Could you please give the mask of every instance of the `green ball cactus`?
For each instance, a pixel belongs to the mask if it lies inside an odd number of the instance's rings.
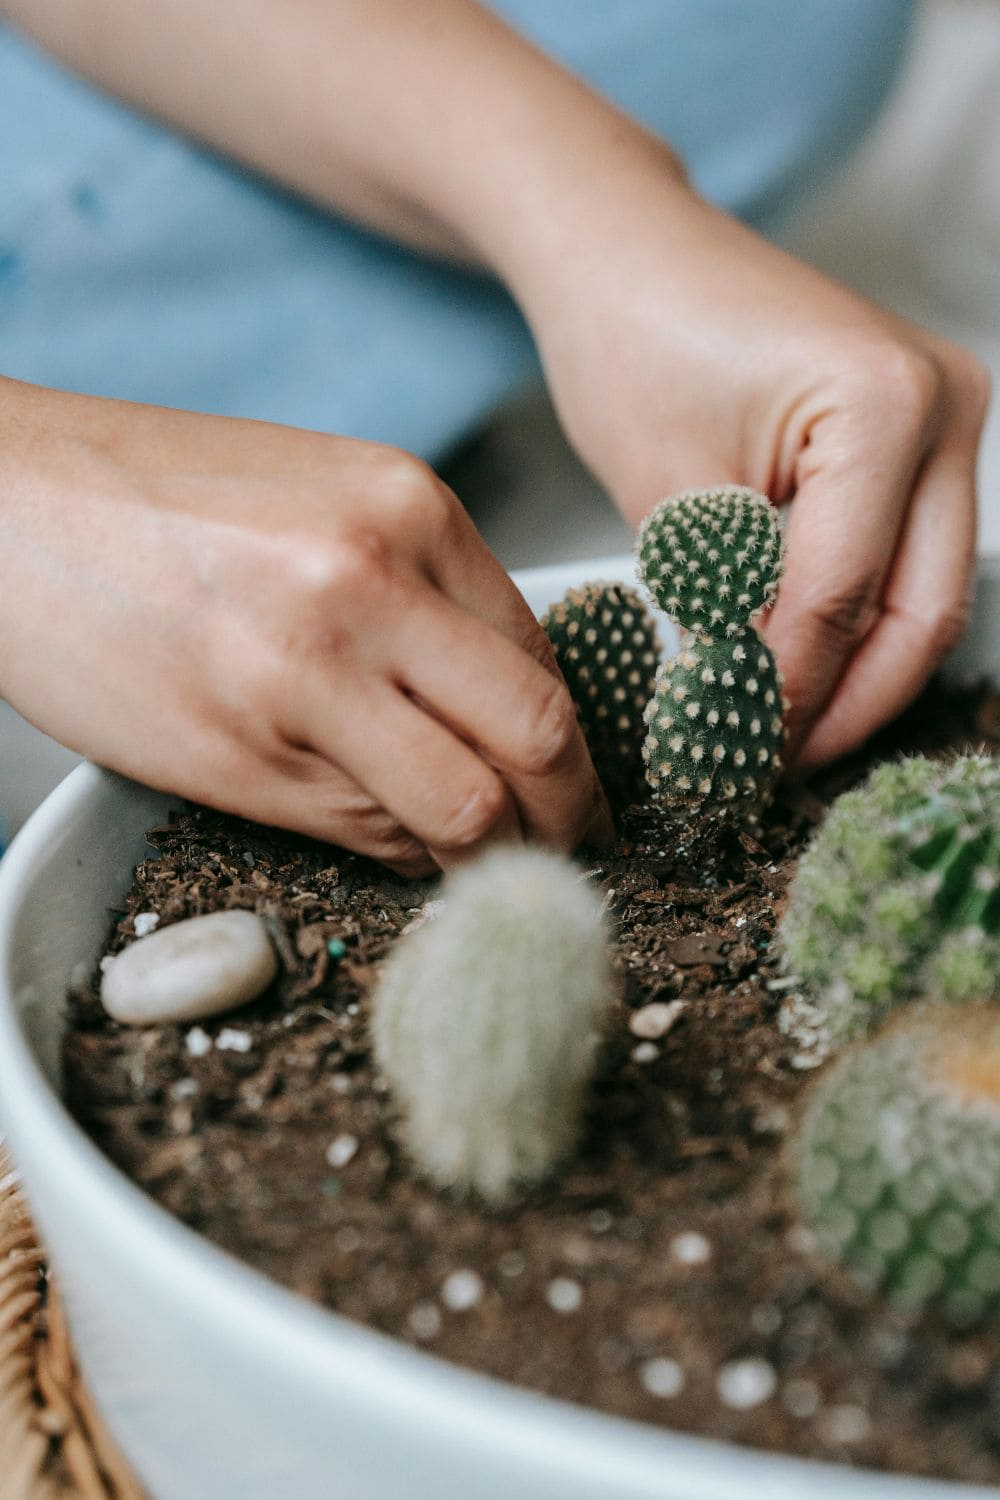
[[[734,806],[753,816],[766,801],[781,770],[784,736],[781,679],[771,652],[750,624],[751,617],[775,598],[782,565],[782,538],[775,511],[764,496],[736,485],[702,492],[690,491],[662,502],[643,523],[638,542],[639,570],[656,603],[689,633],[678,655],[658,668],[654,694],[644,714],[647,731],[643,745],[647,781],[670,804],[686,807],[694,804],[717,812]]]
[[[744,486],[725,486],[705,491],[686,491],[661,503],[644,521],[638,540],[639,569],[648,589],[661,609],[693,634],[734,636],[775,597],[782,568],[783,545],[777,515],[767,498]]]
[[[595,891],[567,859],[536,848],[496,849],[447,878],[441,912],[399,940],[383,968],[374,996],[372,1032],[376,1061],[393,1090],[404,1148],[421,1173],[439,1186],[499,1204],[550,1174],[575,1144],[594,1059],[598,1029],[612,992],[608,942]]]
[[[956,1324],[967,1325],[1000,1312],[1000,1016],[994,1008],[966,1007],[959,1022],[941,1006],[924,1007],[873,1042],[844,1055],[819,1082],[809,1099],[794,1148],[797,1190],[805,1220],[825,1254],[847,1266],[870,1290],[879,1290],[908,1310],[935,1309]]]
[[[800,861],[781,928],[786,962],[815,994],[831,1042],[863,1033],[891,1007],[917,992],[954,1001],[1000,996],[1000,761],[979,755],[939,763],[918,756],[878,767],[860,789],[840,796]]]
[[[655,694],[645,710],[647,778],[651,785],[682,796],[693,795],[716,803],[748,798],[755,804],[780,767],[780,751],[783,741],[781,682],[771,652],[759,638],[749,635],[742,640],[710,640],[693,643],[658,670]]]
[[[652,694],[660,650],[655,621],[639,594],[622,584],[594,582],[569,591],[562,600],[552,605],[542,622],[571,695],[597,772],[609,795],[620,800],[642,785],[643,713]]]

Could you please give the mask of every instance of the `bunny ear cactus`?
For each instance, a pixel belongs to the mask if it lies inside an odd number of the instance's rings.
[[[577,709],[581,727],[601,782],[611,797],[620,801],[642,785],[642,759],[643,713],[653,691],[660,650],[654,619],[637,592],[621,584],[593,582],[569,591],[562,600],[552,606],[541,622],[553,647],[556,659]]]
[[[400,939],[384,967],[374,996],[373,1039],[376,1059],[394,1094],[404,1148],[422,1174],[438,1185],[499,1205],[550,1174],[575,1144],[594,1061],[598,1030],[612,993],[608,940],[594,890],[565,858],[538,849],[502,848],[489,853],[447,879],[440,913]]]
[[[644,521],[638,544],[639,571],[655,602],[689,633],[679,654],[659,667],[654,694],[645,711],[647,731],[643,748],[648,783],[669,801],[718,811],[732,804],[753,814],[765,803],[780,772],[784,736],[781,680],[772,653],[750,624],[751,618],[775,598],[782,566],[782,537],[775,510],[764,496],[739,486],[687,492],[662,502]]]
[[[878,767],[860,789],[840,796],[800,861],[781,928],[786,962],[814,994],[831,1042],[863,1033],[888,1009],[916,992],[951,1001],[1000,996],[1000,761],[980,755],[940,763],[917,756]]]
[[[848,1267],[870,1290],[880,1290],[911,1312],[934,1308],[952,1322],[963,1326],[1000,1313],[1000,1014],[992,1007],[966,1007],[959,1018],[937,1005],[927,1008],[838,1060],[812,1092],[795,1146],[795,1177],[804,1217],[825,1253]]]

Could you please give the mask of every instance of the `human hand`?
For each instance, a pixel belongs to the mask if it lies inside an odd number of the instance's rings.
[[[747,483],[782,505],[791,500],[786,575],[766,630],[782,668],[789,700],[789,757],[804,769],[852,749],[908,703],[960,635],[966,619],[974,558],[976,453],[988,399],[988,378],[967,352],[874,307],[695,198],[668,159],[644,173],[621,173],[624,189],[601,183],[585,223],[574,200],[545,227],[546,243],[518,261],[513,283],[536,334],[551,389],[569,437],[634,523],[667,491],[726,482]]]
[[[543,630],[450,491],[418,460],[381,446],[289,429],[69,396],[0,381],[0,524],[6,567],[0,606],[0,690],[23,714],[73,749],[141,781],[244,816],[304,832],[368,854],[409,875],[449,866],[491,839],[530,837],[569,850],[585,836],[607,839],[611,819]]]

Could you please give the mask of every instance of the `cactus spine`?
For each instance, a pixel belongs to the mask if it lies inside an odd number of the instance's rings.
[[[953,1001],[1000,996],[1000,761],[972,755],[942,763],[916,757],[878,767],[861,788],[839,797],[799,863],[782,929],[786,962],[816,994],[831,1041],[861,1034],[888,1009],[916,992]]]
[[[404,1147],[419,1170],[440,1187],[474,1194],[495,1205],[548,1175],[574,1146],[592,1068],[598,1029],[611,993],[608,941],[594,891],[566,859],[536,848],[494,850],[447,879],[441,913],[400,939],[383,968],[374,997],[373,1038],[376,1060],[393,1089]]]
[[[542,622],[574,702],[587,744],[602,784],[613,799],[624,799],[642,786],[643,713],[653,691],[660,650],[654,619],[638,593],[622,584],[593,582],[569,591],[562,600],[552,605]]]
[[[844,1055],[820,1081],[809,1100],[795,1148],[795,1174],[803,1214],[824,1253],[847,1266],[870,1290],[881,1290],[907,1310],[936,1309],[955,1324],[968,1325],[1000,1311],[1000,1015],[993,1007],[966,1007],[959,1023],[943,1006],[923,1007],[875,1040]]]
[[[782,537],[774,509],[765,497],[743,487],[725,487],[703,492],[690,491],[664,501],[646,518],[638,539],[639,570],[656,603],[688,633],[679,654],[659,667],[653,696],[644,713],[647,730],[643,748],[648,782],[671,802],[693,803],[717,810],[733,803],[753,813],[766,801],[780,772],[783,737],[781,680],[772,653],[750,624],[752,616],[775,598],[782,565]]]

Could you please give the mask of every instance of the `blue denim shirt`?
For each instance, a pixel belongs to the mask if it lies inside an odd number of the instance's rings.
[[[530,337],[507,296],[487,279],[455,271],[393,247],[256,179],[70,76],[9,29],[0,25],[0,371],[23,379],[92,393],[286,422],[397,443],[432,459],[459,439],[506,394],[538,373]],[[913,7],[910,0],[499,0],[495,9],[669,141],[682,154],[698,187],[718,202],[764,227],[830,172],[873,119],[899,67]]]

